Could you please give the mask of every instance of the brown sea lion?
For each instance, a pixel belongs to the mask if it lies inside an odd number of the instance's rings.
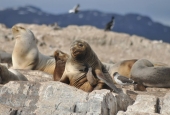
[[[0,65],[0,84],[5,84],[9,82],[10,81],[28,81],[26,77],[22,74],[16,70],[12,69],[8,69],[4,66],[2,65]]]
[[[108,71],[112,78],[113,78],[113,74],[116,72],[117,72],[122,76],[126,76],[124,77],[130,78],[131,76],[130,75],[131,69],[133,65],[138,59],[130,59],[128,60],[123,60],[113,64],[105,63],[103,63],[103,64]],[[167,64],[160,62],[152,62],[154,66],[154,67],[161,66],[165,66],[163,67],[169,66]]]
[[[56,50],[54,53],[55,63],[55,67],[53,75],[53,80],[55,81],[59,81],[63,74],[65,68],[65,64],[69,56],[69,55],[59,50]]]
[[[84,76],[83,79],[81,75],[80,80],[81,78],[80,82],[82,79],[83,83],[82,81],[83,84],[78,88],[84,91],[89,92],[93,91],[98,83],[99,82],[98,79],[95,78],[92,72],[92,68],[91,67],[87,68],[84,69],[88,69],[84,71],[87,71],[87,73],[85,72],[86,73],[82,76]],[[83,81],[84,78],[85,81]],[[81,71],[80,69],[79,71]],[[107,88],[106,86],[105,88]]]
[[[40,53],[37,47],[36,42],[36,37],[35,39],[34,35],[31,30],[25,28],[20,26],[13,26],[12,29],[13,35],[16,40],[14,48],[12,54],[12,60],[13,68],[16,69],[25,69],[40,70],[46,72],[50,74],[53,74],[55,66],[55,59],[53,57],[47,56],[44,55]]]
[[[132,79],[137,82],[137,83],[142,84],[145,86],[154,87],[161,87],[159,88],[163,87],[165,88],[170,87],[170,67],[162,66],[155,66],[154,68],[154,64],[149,61],[150,60],[145,59],[141,59],[137,61],[136,61],[132,67],[131,72],[131,79]]]
[[[62,82],[68,84],[84,91],[89,92],[93,91],[98,82],[98,78],[97,80],[93,75],[92,70],[92,68],[87,68],[87,66],[83,65],[74,65],[73,68],[70,64],[66,64],[66,66],[65,70],[70,70],[72,71],[67,71],[68,75],[68,77],[64,77],[62,76],[60,80],[60,82]],[[74,69],[74,74],[73,72]]]
[[[56,81],[60,80],[60,79],[62,76],[65,68],[65,64],[69,56],[69,55],[59,50],[56,50],[54,53],[55,61],[56,59],[56,64],[53,76],[53,80]],[[84,82],[80,87],[76,87],[82,90],[87,92],[91,92],[94,88],[94,87],[97,83],[98,82],[97,79],[95,79],[92,73],[92,68],[84,67],[83,70],[79,70],[84,72],[84,76],[85,74],[87,78],[85,81],[87,82]]]
[[[130,78],[130,72],[133,65],[137,60],[138,59],[132,59],[128,60],[125,60],[118,62],[114,64],[103,63],[103,64],[111,76],[114,82],[117,83],[114,81],[114,77],[113,75],[116,71],[117,72],[122,76],[126,76],[124,77]]]
[[[71,55],[68,60],[67,60],[65,69],[62,77],[60,80],[60,81],[71,85],[77,87],[79,87],[87,81],[86,74],[78,70],[84,69],[86,64],[90,67],[92,67],[92,72],[94,76],[98,79],[98,83],[94,89],[102,89],[105,84],[107,84],[110,88],[114,90],[114,92],[120,92],[119,90],[114,84],[110,75],[106,69],[100,61],[97,56],[91,48],[89,44],[83,40],[75,40],[72,44],[70,49]]]

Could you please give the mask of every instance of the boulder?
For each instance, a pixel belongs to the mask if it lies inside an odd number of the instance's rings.
[[[36,70],[30,70],[16,69],[21,73],[30,81],[43,82],[48,81],[52,81],[53,77],[53,75],[46,73],[42,71]]]
[[[157,111],[157,102],[158,98],[154,96],[148,95],[138,95],[136,99],[134,104],[128,107],[127,111],[141,112],[150,113],[156,113]]]
[[[161,114],[170,115],[170,91],[167,93],[166,94],[163,98],[160,98],[160,108],[161,108],[160,112]]]
[[[0,104],[0,111],[1,115],[16,115],[17,111],[19,114],[19,111],[15,108],[14,108]]]
[[[153,113],[143,112],[138,112],[130,111],[126,112],[120,111],[116,114],[119,115],[161,115],[157,113]]]
[[[122,93],[120,94],[116,94],[112,92],[109,91],[111,90],[96,90],[90,93],[87,93],[74,87],[64,84],[60,82],[51,81],[47,82],[42,82],[20,81],[11,81],[0,88],[0,104],[13,108],[17,108],[17,109],[16,113],[22,115],[31,115],[35,114],[40,115],[54,115],[58,114],[62,115],[71,114],[81,115],[85,114],[89,115],[93,114],[98,115],[116,115],[116,113],[120,110],[121,110],[125,111],[127,107],[133,103],[132,99],[131,99],[126,95]],[[4,115],[3,112],[1,113]]]

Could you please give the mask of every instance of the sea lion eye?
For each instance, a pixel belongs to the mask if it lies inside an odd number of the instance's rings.
[[[78,44],[80,45],[78,46],[83,47],[83,44],[81,43]]]
[[[22,27],[20,27],[20,29],[25,29]]]

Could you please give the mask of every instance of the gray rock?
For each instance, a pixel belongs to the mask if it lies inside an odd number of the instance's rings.
[[[157,113],[153,113],[139,112],[135,112],[133,111],[129,112],[131,111],[127,112],[120,111],[116,114],[119,115],[161,115]]]
[[[120,110],[126,110],[127,106],[132,104],[133,102],[128,96],[122,93],[123,94],[116,94],[107,90],[97,90],[90,93],[87,93],[83,91],[68,85],[58,82],[53,81],[49,82],[33,82],[15,81],[11,81],[0,88],[0,104],[14,108],[19,108],[17,112],[20,112],[21,115],[35,115],[33,114],[42,115],[56,115],[58,114],[63,115],[70,114],[81,115],[85,114],[92,115],[114,115]]]
[[[137,112],[152,113],[156,113],[157,111],[157,102],[158,98],[154,96],[148,95],[138,95],[136,99],[134,104],[128,107],[127,112],[132,112],[130,111]]]
[[[160,98],[160,108],[161,108],[160,112],[161,114],[170,115],[170,91],[162,98]]]
[[[0,114],[3,115],[16,115],[18,111],[18,109],[7,106],[0,104]]]

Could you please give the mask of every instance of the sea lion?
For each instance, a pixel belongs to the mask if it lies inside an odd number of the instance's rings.
[[[53,75],[53,80],[55,81],[59,81],[63,74],[65,68],[65,64],[69,56],[69,55],[59,50],[56,50],[54,53],[55,63],[55,67]]]
[[[54,53],[55,61],[56,59],[56,64],[53,76],[53,80],[56,81],[60,80],[60,79],[62,76],[65,68],[65,64],[69,56],[69,55],[59,50],[56,50]],[[91,92],[94,88],[94,87],[97,83],[98,82],[97,79],[95,79],[92,73],[92,68],[88,68],[87,66],[83,68],[84,69],[79,71],[83,71],[87,78],[85,82],[79,87],[76,87],[82,90],[87,92]]]
[[[85,65],[87,65],[90,67],[92,67],[92,72],[94,76],[98,79],[98,83],[94,89],[102,89],[104,85],[105,84],[106,84],[112,89],[116,92],[120,92],[120,91],[114,84],[112,79],[110,75],[104,66],[100,61],[95,53],[91,48],[89,44],[83,40],[75,40],[71,45],[71,46],[70,50],[71,54],[66,63],[65,69],[63,74],[60,80],[62,82],[69,84],[73,86],[80,87],[87,79],[85,73],[81,72],[80,70],[85,68]]]
[[[4,66],[2,65],[0,65],[0,84],[5,84],[9,82],[10,81],[28,81],[26,77],[22,74],[16,70],[12,69],[8,69]]]
[[[98,80],[94,77],[92,72],[92,68],[88,68],[87,66],[83,65],[74,65],[73,68],[70,64],[66,64],[66,67],[64,71],[66,70],[70,70],[72,71],[67,71],[68,75],[68,77],[66,76],[62,77],[64,76],[61,77],[60,82],[62,82],[71,85],[69,86],[73,86],[86,92],[90,92],[93,91],[96,86],[98,82]],[[74,73],[73,71],[74,69]]]
[[[121,76],[125,76],[125,77],[129,78],[132,76],[130,75],[131,69],[133,65],[138,59],[130,59],[128,60],[123,60],[113,64],[105,63],[103,61],[103,64],[108,71],[112,78],[114,78],[113,74],[116,72],[118,72]],[[152,62],[154,66],[154,67],[163,66],[165,67],[169,65],[166,64],[161,62]]]
[[[13,68],[16,69],[25,69],[40,70],[46,72],[50,74],[53,74],[55,66],[55,59],[53,57],[47,56],[46,56],[40,53],[37,47],[36,43],[36,39],[34,35],[31,30],[25,28],[20,26],[13,26],[12,28],[12,32],[14,37],[16,40],[14,48],[12,54],[12,60]]]
[[[114,75],[112,75],[116,72],[117,72],[122,76],[126,76],[124,77],[130,78],[130,72],[133,65],[137,60],[138,59],[131,59],[129,60],[125,60],[118,62],[114,64],[103,63],[103,64],[111,76],[115,84],[116,82],[114,80]]]
[[[143,84],[144,86],[155,87],[165,88],[170,87],[170,67],[162,66],[155,66],[154,68],[154,64],[149,61],[150,60],[144,59],[139,59],[139,60],[135,62],[131,69],[131,79],[132,79],[139,84]]]

